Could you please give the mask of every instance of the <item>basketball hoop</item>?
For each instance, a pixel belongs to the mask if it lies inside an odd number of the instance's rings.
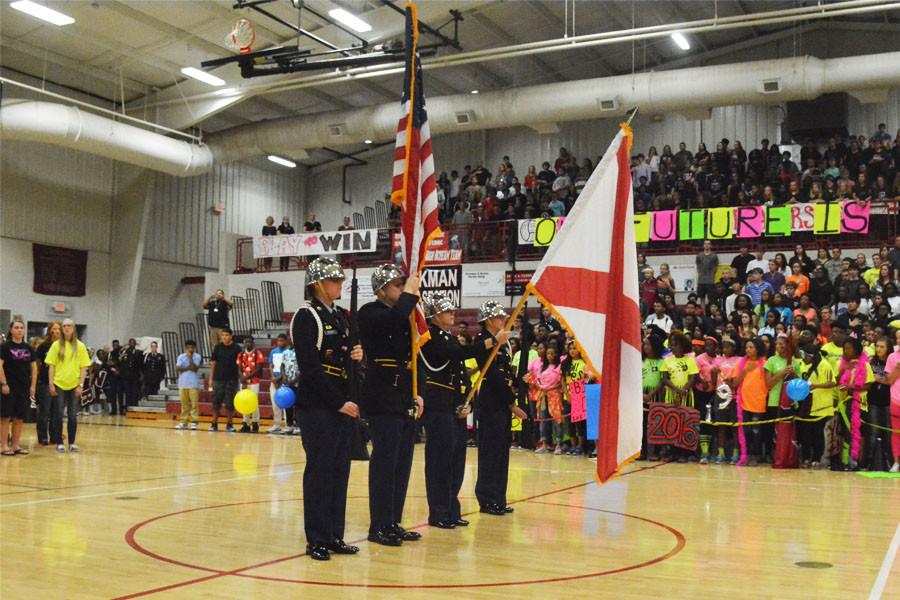
[[[237,21],[230,32],[225,38],[225,45],[232,50],[237,51],[241,54],[249,53],[256,38],[255,30],[253,24],[249,20],[241,18]]]

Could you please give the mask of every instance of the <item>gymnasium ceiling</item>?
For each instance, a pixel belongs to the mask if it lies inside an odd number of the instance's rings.
[[[199,66],[203,60],[233,56],[223,40],[238,17],[248,17],[255,25],[257,37],[254,50],[298,42],[291,30],[247,9],[233,10],[231,0],[37,0],[76,19],[74,24],[58,28],[12,9],[5,0],[0,7],[0,65],[5,76],[30,82],[43,79],[66,90],[87,93],[109,108],[120,104],[123,94],[131,114],[164,120],[154,108],[155,101],[208,92],[212,88],[184,77],[179,70],[186,66]],[[485,91],[655,69],[684,67],[805,54],[828,57],[900,50],[900,11],[894,10],[800,24],[781,24],[692,35],[690,51],[680,50],[669,37],[430,70],[425,81],[427,96]],[[436,28],[448,21],[450,8],[463,12],[458,38],[464,51],[598,32],[790,8],[809,3],[746,0],[618,1],[579,0],[574,2],[529,0],[504,1],[424,0],[418,3],[420,20]],[[382,77],[251,96],[194,123],[208,133],[261,120],[397,101],[401,84],[400,75]],[[307,5],[322,15],[340,6],[373,24],[373,31],[362,35],[372,44],[403,37],[403,17],[379,0],[307,0]],[[354,42],[352,38],[334,26],[304,10],[300,26],[341,47]],[[295,24],[298,14],[288,0],[280,0],[264,8]],[[242,83],[236,67],[230,66],[214,71],[231,85]],[[309,39],[301,38],[301,47],[324,49]],[[320,162],[323,157],[309,157],[307,164]],[[456,53],[452,48],[443,48],[441,54]]]

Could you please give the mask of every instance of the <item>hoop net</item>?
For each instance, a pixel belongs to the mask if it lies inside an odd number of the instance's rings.
[[[253,24],[248,20],[243,18],[238,20],[225,38],[225,45],[232,50],[237,51],[241,54],[249,53],[256,38],[255,30]]]

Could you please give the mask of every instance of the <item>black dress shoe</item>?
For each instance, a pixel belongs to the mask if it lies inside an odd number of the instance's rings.
[[[416,541],[422,538],[421,533],[414,531],[410,531],[406,530],[398,524],[394,524],[392,530],[401,540],[406,541]]]
[[[503,508],[493,504],[480,506],[480,512],[494,515],[499,516],[504,516],[506,513]]]
[[[514,512],[514,508],[510,506],[505,506],[503,507],[502,508],[503,512],[508,514]]]
[[[315,560],[321,561],[325,561],[330,560],[330,555],[328,549],[325,545],[319,544],[314,544],[312,545],[307,545],[306,550],[307,555],[311,558]]]
[[[338,539],[331,543],[324,546],[329,551],[336,554],[354,554],[359,552],[359,547],[347,545],[344,540]]]
[[[402,545],[402,539],[391,530],[383,529],[385,530],[380,530],[370,533],[367,539],[371,542],[386,546],[398,546]]]
[[[456,522],[448,520],[440,520],[438,521],[429,521],[428,525],[435,527],[443,529],[452,529],[456,527]]]
[[[455,519],[455,525],[459,527],[464,527],[469,525],[469,521],[464,519]]]

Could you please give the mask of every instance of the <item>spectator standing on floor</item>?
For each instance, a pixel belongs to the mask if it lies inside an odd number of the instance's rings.
[[[181,410],[179,422],[174,428],[182,430],[190,425],[190,430],[197,430],[199,418],[199,391],[201,384],[199,373],[202,361],[200,354],[196,352],[196,343],[192,340],[186,340],[184,351],[176,360],[176,370],[178,377],[179,398],[181,405]]]
[[[158,352],[158,345],[155,341],[150,344],[150,352],[144,355],[143,366],[144,396],[147,397],[158,393],[161,383],[165,377],[166,367],[166,361],[165,356]]]
[[[284,353],[287,345],[287,335],[282,333],[277,336],[275,348],[274,346],[268,356],[268,362],[271,373],[271,379],[270,396],[273,413],[273,425],[266,433],[279,433],[282,431],[281,424],[284,413],[275,401],[275,394],[282,385],[282,366],[284,357]]]
[[[108,370],[108,377],[110,392],[110,415],[126,414],[124,385],[121,378],[120,357],[123,349],[118,339],[112,340],[112,348],[107,356]]]
[[[37,437],[39,445],[48,445],[50,441],[50,432],[51,398],[49,390],[49,381],[48,377],[49,367],[46,362],[47,353],[54,342],[60,338],[62,333],[61,322],[53,321],[47,325],[47,334],[36,350],[35,357],[38,368],[38,377],[36,390],[37,412],[36,419]]]
[[[127,414],[127,407],[137,406],[140,396],[141,385],[140,381],[143,362],[143,353],[137,348],[135,338],[130,338],[127,345],[120,354],[120,374],[125,392],[126,405],[125,414]]]
[[[204,301],[202,308],[207,311],[207,322],[209,329],[210,350],[212,350],[220,341],[220,334],[223,329],[230,327],[229,312],[234,304],[233,300],[225,295],[223,289],[217,289],[214,295]]]
[[[62,431],[63,412],[67,412],[67,433],[70,452],[79,452],[79,447],[75,444],[77,429],[77,414],[79,410],[84,380],[91,363],[86,346],[78,339],[74,321],[67,319],[62,322],[62,334],[59,340],[54,342],[47,354],[46,362],[49,366],[48,376],[50,393],[53,398],[51,409],[51,443],[56,444],[58,452],[63,453],[67,450],[63,444]]]
[[[241,351],[238,345],[234,343],[230,327],[223,327],[220,332],[220,341],[212,350],[210,376],[208,384],[212,394],[213,419],[209,431],[214,432],[218,430],[218,419],[221,407],[225,404],[227,420],[226,432],[235,432],[232,422],[234,411],[234,397],[239,388],[239,366],[237,360]]]
[[[3,456],[25,455],[30,452],[20,446],[21,433],[29,404],[29,398],[34,398],[36,394],[37,374],[34,351],[25,340],[25,323],[17,317],[12,320],[7,339],[0,346],[0,450]],[[12,425],[12,445],[8,446],[8,436]]]
[[[266,363],[265,357],[260,350],[256,349],[252,337],[247,337],[244,341],[244,346],[237,359],[241,371],[240,378],[241,387],[252,391],[258,395],[260,390],[260,383],[263,367]],[[258,404],[252,415],[243,414],[242,419],[243,423],[240,432],[245,433],[252,432],[256,434],[259,430],[260,411]]]
[[[717,254],[712,251],[712,244],[710,240],[703,241],[703,248],[696,258],[696,265],[698,277],[698,298],[705,303],[715,298],[715,277],[719,264],[719,258]]]

